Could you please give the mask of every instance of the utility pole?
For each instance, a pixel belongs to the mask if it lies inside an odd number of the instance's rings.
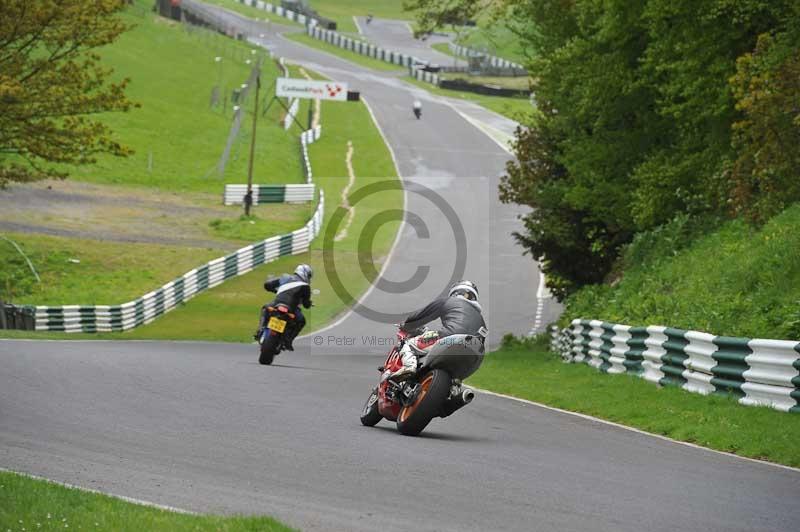
[[[255,66],[257,72],[256,81],[255,104],[253,119],[253,124],[250,149],[248,169],[248,180],[247,191],[244,202],[246,216],[250,216],[250,208],[252,204],[252,181],[254,154],[256,135],[256,130],[258,114],[259,95],[260,85],[260,65]]]

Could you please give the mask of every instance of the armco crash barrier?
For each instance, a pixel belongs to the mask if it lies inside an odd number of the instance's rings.
[[[328,30],[315,26],[307,26],[307,34],[314,38],[355,53],[388,63],[410,68],[416,64],[425,62],[413,56],[390,50],[385,49],[363,41],[346,37],[334,31]]]
[[[574,319],[569,327],[563,329],[553,328],[551,346],[566,362],[585,362],[603,372],[612,373],[630,373],[660,385],[675,385],[689,391],[704,394],[716,393],[737,395],[739,403],[752,406],[766,406],[787,412],[800,412],[800,342],[792,341],[727,337],[660,326],[633,327],[596,320]]]
[[[106,306],[46,306],[26,307],[35,316],[35,331],[84,332],[88,333],[125,331],[146,324],[203,291],[216,286],[231,278],[247,273],[256,267],[284,256],[308,252],[310,243],[320,232],[324,215],[324,192],[320,190],[317,208],[309,221],[301,228],[288,234],[275,236],[242,248],[226,256],[214,260],[193,270],[136,300],[118,305]],[[309,187],[313,198],[313,179],[307,146],[320,138],[322,129],[318,127],[300,134],[301,155],[307,185],[286,185],[286,187]]]
[[[254,205],[269,203],[293,203],[308,202],[313,200],[315,191],[315,184],[307,184],[269,185],[262,185],[254,184],[252,187],[253,193],[252,197]],[[224,191],[224,197],[223,201],[224,205],[239,205],[243,204],[247,189],[247,184],[226,184]]]

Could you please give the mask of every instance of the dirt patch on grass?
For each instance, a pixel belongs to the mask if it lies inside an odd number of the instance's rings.
[[[35,233],[107,241],[152,243],[231,250],[241,247],[242,239],[223,237],[215,233],[209,224],[213,220],[236,219],[241,213],[239,208],[222,206],[220,196],[201,193],[170,193],[116,186],[92,184],[72,181],[48,181],[29,185],[20,185],[0,193],[0,231]],[[281,225],[302,218],[300,210],[309,209],[303,205],[270,205],[261,207],[264,217]],[[273,235],[264,234],[262,239]]]

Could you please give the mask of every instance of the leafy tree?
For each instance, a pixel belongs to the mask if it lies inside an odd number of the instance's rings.
[[[736,109],[741,112],[741,118],[733,124],[733,144],[739,156],[731,166],[731,205],[735,213],[742,213],[755,222],[763,222],[783,209],[791,202],[800,201],[800,103],[800,15],[790,19],[795,24],[776,34],[766,33],[759,36],[755,50],[740,57],[737,61],[737,72],[730,80],[736,102]]]
[[[129,149],[114,141],[108,127],[91,115],[112,111],[126,111],[133,105],[124,95],[128,79],[115,83],[108,80],[113,71],[102,66],[94,50],[115,40],[128,27],[116,16],[124,7],[122,0],[0,0],[0,131],[0,188],[12,181],[29,181],[51,177],[66,177],[67,173],[50,168],[48,163],[91,164],[99,152],[121,156],[129,154]]]
[[[516,160],[509,163],[501,189],[501,199],[534,207],[525,220],[527,230],[517,238],[543,265],[550,285],[561,298],[584,284],[602,281],[612,269],[621,251],[638,231],[651,229],[672,220],[679,214],[722,213],[733,208],[757,218],[773,214],[800,197],[798,146],[798,5],[796,0],[507,0],[492,3],[481,0],[414,0],[406,5],[418,8],[419,24],[435,25],[454,13],[474,14],[485,8],[507,16],[529,53],[528,68],[532,74],[539,110],[517,133]]]

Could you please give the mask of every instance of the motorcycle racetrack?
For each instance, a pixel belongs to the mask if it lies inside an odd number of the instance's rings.
[[[553,320],[560,310],[541,288],[538,265],[523,255],[509,233],[521,226],[516,217],[523,210],[497,202],[497,183],[510,154],[480,126],[512,133],[514,123],[474,106],[434,96],[387,73],[368,70],[280,37],[288,28],[261,26],[229,12],[218,11],[282,56],[358,89],[367,101],[392,150],[406,189],[405,222],[383,276],[399,284],[427,265],[426,276],[414,290],[395,294],[383,284],[368,292],[354,310],[327,328],[298,339],[296,352],[280,354],[271,367],[259,366],[256,345],[197,342],[33,341],[0,339],[0,466],[72,484],[203,513],[271,515],[302,530],[547,531],[695,531],[796,530],[800,517],[800,472],[673,442],[591,419],[483,393],[447,420],[435,419],[418,438],[403,437],[385,419],[372,429],[361,426],[358,413],[379,376],[377,370],[394,337],[392,323],[375,318],[381,313],[408,313],[439,293],[463,262],[464,276],[478,282],[493,346],[507,332],[525,334]],[[415,97],[423,101],[423,120],[414,119],[410,106]]]

